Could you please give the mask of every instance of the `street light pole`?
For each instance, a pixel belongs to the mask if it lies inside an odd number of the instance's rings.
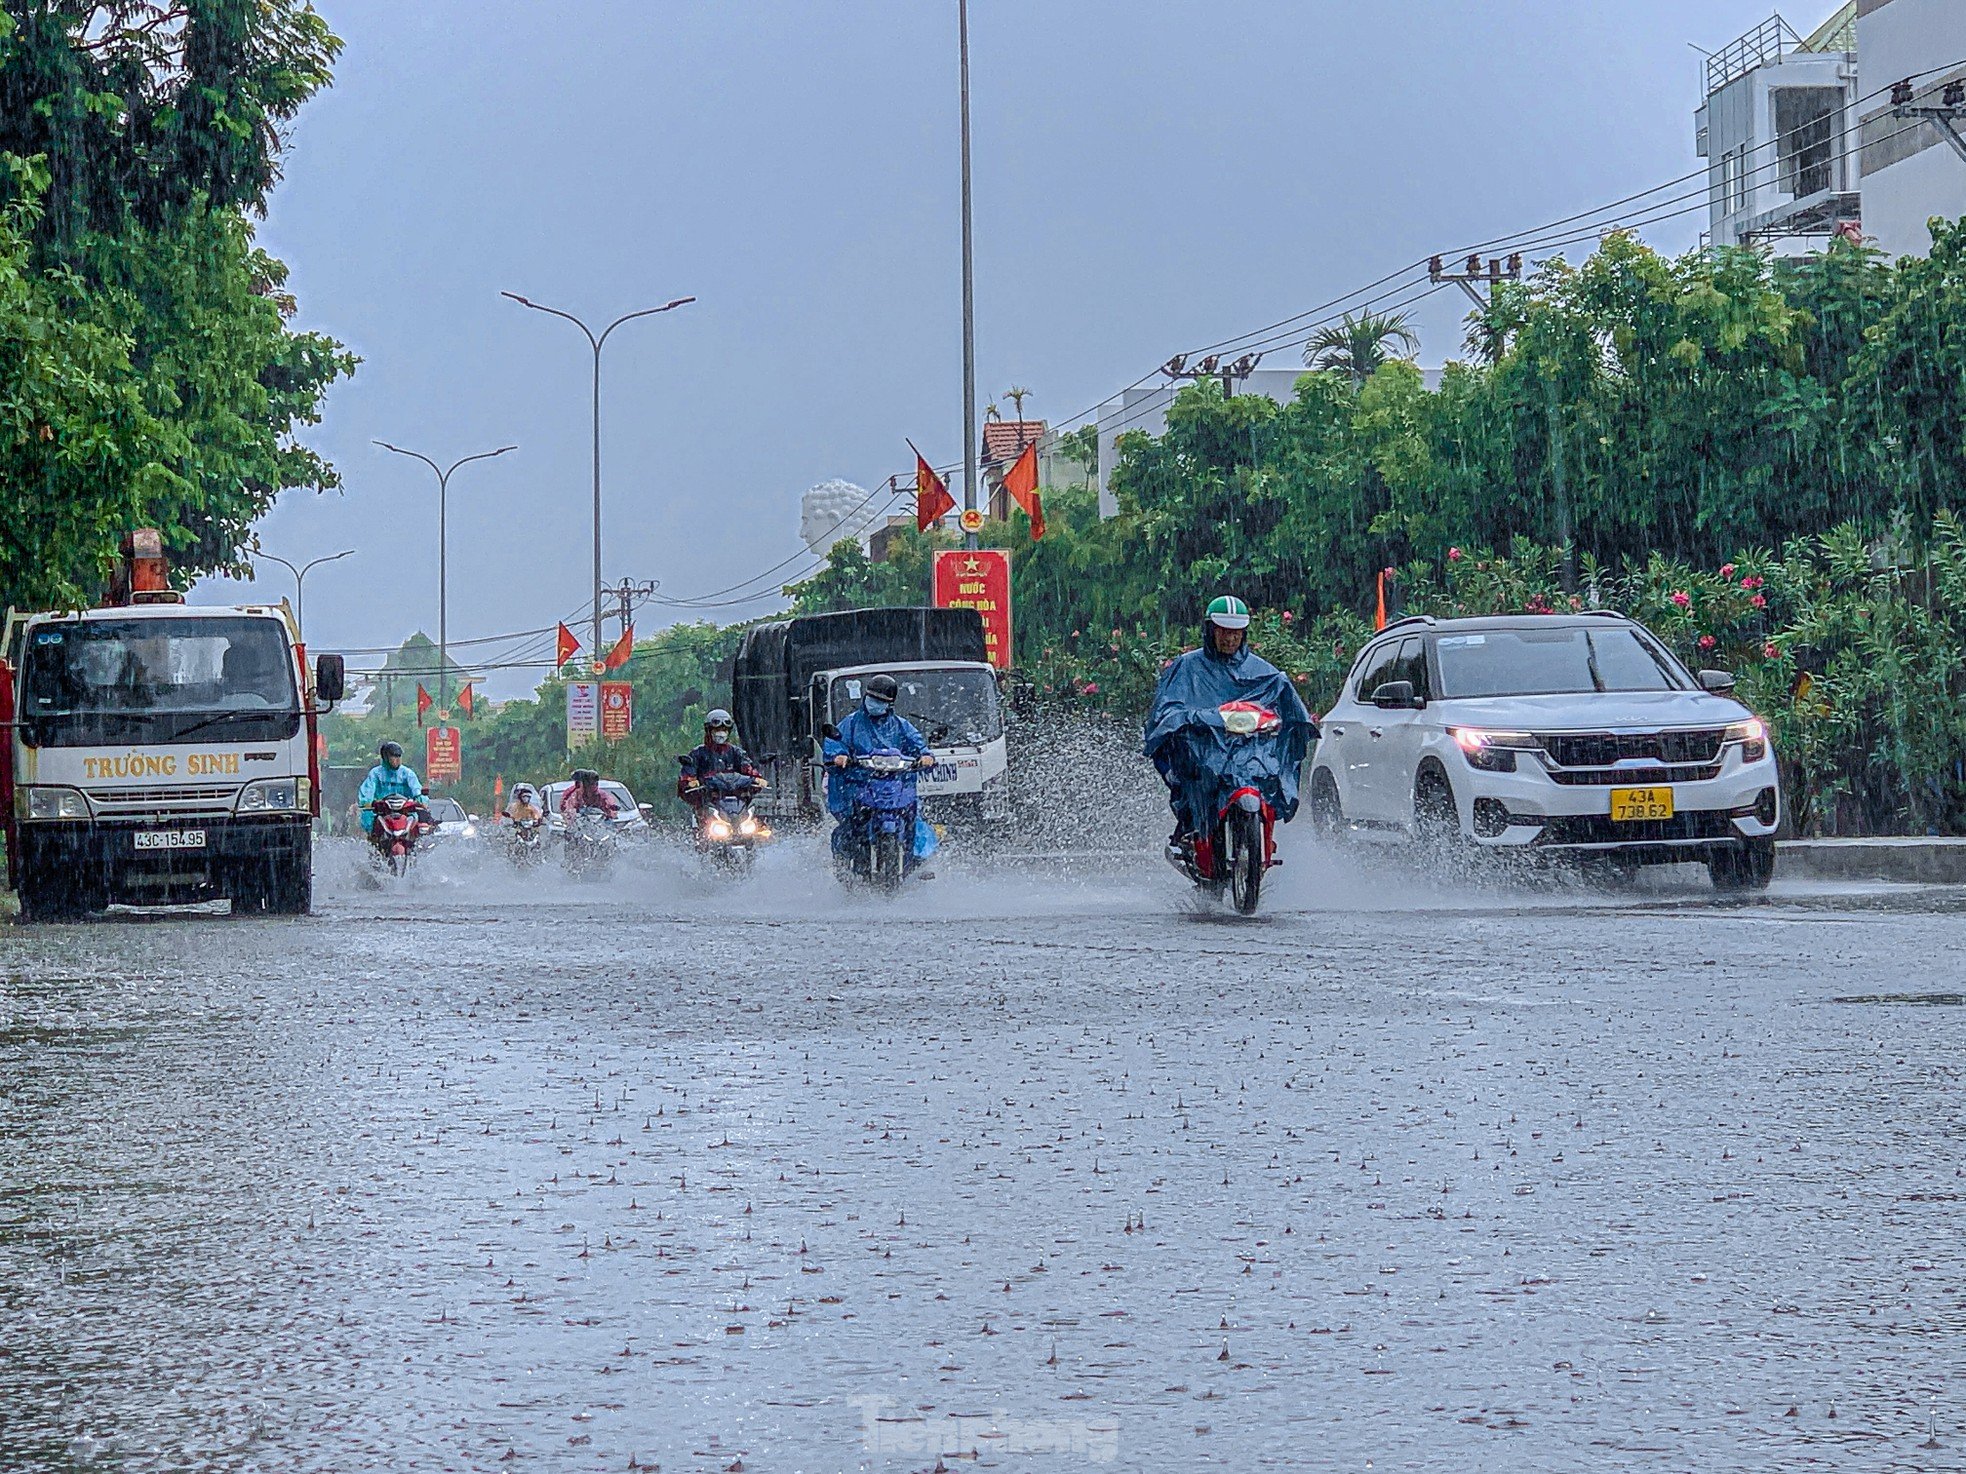
[[[675,299],[661,306],[627,313],[607,325],[598,335],[580,318],[570,313],[538,303],[516,293],[503,290],[502,295],[525,307],[567,320],[580,329],[588,340],[592,353],[592,489],[593,511],[593,604],[591,660],[598,661],[601,655],[603,586],[602,581],[601,409],[600,380],[602,349],[611,333],[624,323],[639,318],[666,312],[697,300],[692,296]]]
[[[962,278],[965,514],[978,510],[977,426],[975,416],[975,368],[969,81],[969,42],[967,19],[967,0],[958,0],[960,42],[961,226]],[[965,530],[964,547],[973,551],[980,545],[976,531]]]
[[[447,710],[447,491],[449,478],[459,467],[474,461],[491,459],[518,448],[511,446],[463,457],[447,468],[440,467],[436,461],[419,452],[401,448],[376,439],[375,444],[386,450],[418,460],[429,466],[438,477],[440,512],[439,603],[439,685],[438,708],[440,712]]]
[[[295,623],[300,633],[300,643],[304,646],[306,642],[305,635],[303,592],[304,579],[307,572],[317,566],[350,556],[355,550],[351,549],[316,558],[303,565],[297,566],[288,560],[255,548],[253,556],[277,563],[289,570],[294,576],[296,585],[295,604]]]

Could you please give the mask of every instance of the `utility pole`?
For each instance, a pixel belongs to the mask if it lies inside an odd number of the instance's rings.
[[[1576,592],[1576,564],[1573,531],[1573,519],[1568,485],[1560,404],[1555,377],[1552,373],[1545,381],[1548,416],[1549,449],[1556,503],[1557,535],[1562,554],[1560,569],[1560,585],[1567,594]]]
[[[963,319],[963,388],[965,472],[964,507],[966,515],[978,509],[978,436],[976,419],[971,180],[971,153],[967,0],[958,0],[960,76],[962,315]],[[964,549],[974,551],[980,546],[977,532],[965,530]]]
[[[1187,354],[1175,354],[1159,371],[1171,381],[1194,381],[1217,378],[1221,379],[1224,401],[1235,396],[1236,385],[1250,377],[1264,355],[1246,353],[1234,361],[1224,364],[1219,355],[1211,354],[1197,361],[1193,367],[1187,366]]]
[[[496,457],[517,449],[511,446],[463,457],[445,469],[427,455],[377,440],[375,444],[384,449],[423,462],[438,476],[440,509],[439,550],[439,684],[438,709],[441,713],[447,711],[447,490],[449,477],[464,464]]]
[[[1944,87],[1939,105],[1914,105],[1915,87],[1910,78],[1894,84],[1891,92],[1892,114],[1899,118],[1922,118],[1932,123],[1961,158],[1966,161],[1966,140],[1955,125],[1966,113],[1966,82],[1955,80]]]
[[[695,301],[693,296],[675,299],[661,306],[623,314],[605,327],[598,335],[581,319],[570,313],[541,304],[505,290],[502,295],[525,307],[567,320],[580,329],[588,340],[592,353],[592,489],[593,511],[593,652],[597,660],[602,646],[602,585],[601,486],[601,355],[606,341],[614,330],[628,321],[669,311]]]
[[[659,584],[656,580],[634,582],[624,576],[616,587],[609,591],[615,603],[614,611],[624,636],[632,626],[635,607],[652,597]]]

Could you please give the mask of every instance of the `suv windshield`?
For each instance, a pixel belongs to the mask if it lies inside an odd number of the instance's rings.
[[[1548,628],[1495,630],[1438,636],[1435,643],[1442,699],[1622,691],[1661,691],[1690,689],[1687,681],[1668,656],[1638,630],[1622,625],[1589,626],[1561,625]]]
[[[22,683],[23,738],[31,745],[61,746],[256,741],[290,738],[299,729],[300,712],[289,645],[280,621],[267,616],[229,616],[76,620],[39,625],[26,634]]]
[[[999,694],[994,676],[982,670],[927,670],[894,672],[899,689],[896,711],[918,728],[931,745],[979,745],[1001,736],[1002,726]],[[844,719],[860,704],[864,676],[838,677],[832,682],[831,719],[836,724]]]

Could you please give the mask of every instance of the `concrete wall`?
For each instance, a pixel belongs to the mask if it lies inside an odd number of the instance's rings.
[[[1925,222],[1932,216],[1966,217],[1966,164],[1930,122],[1900,135],[1906,123],[1891,116],[1888,98],[1881,95],[1862,104],[1865,145],[1863,157],[1863,228],[1876,245],[1893,254],[1923,254],[1931,242]],[[1946,69],[1917,80],[1919,103],[1935,103],[1945,82],[1966,75],[1966,66],[1944,66],[1966,58],[1966,4],[1958,0],[1861,0],[1857,24],[1860,94],[1874,93],[1902,78],[1940,66]]]

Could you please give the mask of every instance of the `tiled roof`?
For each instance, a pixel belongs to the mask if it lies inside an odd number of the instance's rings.
[[[1046,425],[1043,420],[1024,420],[1020,421],[986,421],[983,427],[982,457],[986,464],[1012,461],[1019,454],[1024,446],[1039,442],[1045,433]]]

